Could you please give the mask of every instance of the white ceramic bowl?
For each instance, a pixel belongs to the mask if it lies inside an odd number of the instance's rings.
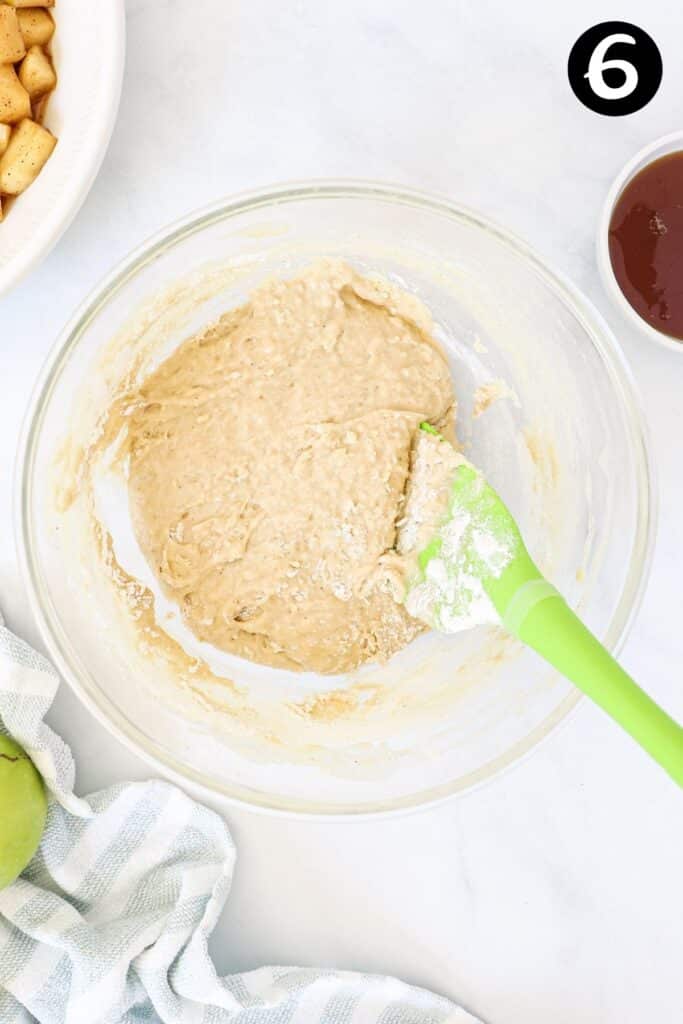
[[[0,226],[0,294],[6,291],[47,255],[74,218],[93,184],[109,143],[119,105],[125,54],[125,13],[123,0],[57,0],[54,14],[57,25],[53,43],[53,54],[59,84],[48,102],[45,124],[58,138],[58,145],[36,182],[13,203],[6,219]]]
[[[597,260],[600,274],[607,293],[626,319],[644,335],[672,351],[683,353],[683,343],[657,330],[644,320],[630,304],[619,286],[612,266],[609,249],[609,231],[613,210],[626,185],[642,170],[654,161],[670,153],[683,150],[683,130],[662,137],[647,145],[626,163],[615,179],[604,202],[599,224],[597,239]]]
[[[74,454],[88,443],[122,373],[157,340],[166,351],[243,299],[268,274],[290,275],[322,254],[347,259],[362,270],[379,272],[418,293],[432,311],[450,362],[459,402],[459,434],[469,452],[510,504],[539,563],[610,649],[618,650],[639,603],[650,560],[656,512],[644,428],[633,382],[609,328],[577,290],[551,271],[521,242],[474,213],[446,200],[378,183],[316,182],[279,187],[222,201],[168,228],[133,253],[102,282],[64,329],[37,385],[18,464],[17,497],[20,554],[31,603],[51,655],[80,698],[109,730],[168,775],[262,809],[327,816],[399,811],[445,798],[490,778],[531,750],[576,704],[579,693],[529,651],[523,651],[496,630],[475,630],[451,639],[426,634],[382,667],[369,667],[342,678],[301,675],[232,659],[227,671],[259,715],[277,721],[279,745],[231,732],[235,716],[214,710],[231,690],[209,686],[199,702],[175,683],[166,665],[128,643],[129,622],[89,541],[87,488],[79,484],[68,512],[55,506],[51,481],[65,479],[63,440],[69,433]],[[473,418],[473,401],[477,387],[502,377],[516,393]],[[335,719],[304,714],[306,703],[332,689],[350,691]],[[126,564],[127,502],[124,495],[107,526]]]

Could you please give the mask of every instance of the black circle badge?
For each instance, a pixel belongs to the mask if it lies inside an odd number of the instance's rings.
[[[644,107],[656,94],[662,78],[662,61],[660,51],[651,36],[638,26],[626,22],[610,21],[595,25],[580,36],[572,48],[568,61],[568,75],[571,87],[578,99],[592,111],[609,116],[619,116],[633,113]]]

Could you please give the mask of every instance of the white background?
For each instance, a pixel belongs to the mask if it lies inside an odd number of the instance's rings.
[[[0,604],[12,629],[39,644],[16,565],[11,524],[11,476],[18,428],[36,374],[57,332],[74,307],[107,269],[143,238],[186,211],[225,194],[285,179],[325,176],[377,177],[440,191],[487,213],[524,237],[593,298],[618,333],[641,389],[660,471],[661,523],[653,574],[643,609],[624,654],[625,664],[679,719],[683,719],[683,354],[661,350],[626,327],[603,295],[594,263],[594,233],[601,202],[613,176],[633,151],[660,134],[683,128],[683,12],[670,0],[619,3],[464,0],[195,0],[128,0],[128,67],[119,120],[101,175],[77,220],[47,261],[0,303],[2,372],[0,420]],[[673,784],[588,703],[528,760],[485,788],[433,811],[391,820],[346,825],[288,822],[232,809],[225,811],[240,850],[234,890],[212,945],[219,967],[230,972],[270,962],[333,966],[394,974],[452,997],[495,1024],[673,1024],[683,1017],[683,803]],[[605,18],[631,19],[654,35],[663,55],[665,79],[648,108],[627,118],[603,118],[582,108],[569,89],[565,71],[569,49],[582,30]],[[145,778],[150,771],[90,718],[64,684],[50,719],[77,753],[80,791],[87,792],[123,778]]]

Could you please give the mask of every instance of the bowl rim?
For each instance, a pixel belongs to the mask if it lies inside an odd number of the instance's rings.
[[[671,351],[683,353],[683,340],[679,341],[653,327],[645,320],[639,314],[627,300],[618,282],[612,266],[609,249],[609,231],[613,210],[625,187],[640,171],[657,159],[677,151],[683,152],[683,131],[677,131],[659,137],[637,151],[622,167],[614,179],[606,195],[600,214],[596,242],[597,262],[603,285],[612,301],[627,320],[644,336]]]
[[[37,379],[22,425],[15,466],[14,510],[17,553],[32,612],[51,657],[79,700],[113,736],[132,752],[181,785],[194,787],[204,798],[218,798],[226,804],[282,818],[347,822],[420,811],[489,783],[530,756],[584,699],[578,690],[571,693],[527,736],[468,776],[398,800],[384,801],[376,807],[329,807],[319,804],[301,805],[231,784],[221,784],[175,759],[112,705],[106,711],[101,694],[94,696],[73,662],[73,651],[44,587],[32,537],[31,504],[35,450],[46,408],[62,368],[77,346],[81,334],[115,292],[165,249],[203,228],[242,212],[305,200],[340,198],[371,199],[409,205],[483,228],[530,263],[547,284],[568,303],[605,365],[630,429],[636,469],[637,507],[636,527],[626,580],[603,642],[615,655],[620,650],[638,612],[649,577],[656,531],[657,509],[656,471],[652,460],[647,427],[635,381],[616,338],[600,313],[566,276],[550,268],[524,241],[485,216],[444,196],[388,182],[360,179],[318,179],[280,183],[256,190],[248,190],[213,202],[163,228],[130,252],[89,292],[57,337]]]
[[[95,122],[96,130],[91,134],[88,145],[80,150],[80,157],[76,164],[69,188],[64,190],[52,204],[48,215],[30,239],[6,264],[0,264],[0,296],[8,292],[46,257],[69,227],[84,203],[97,177],[110,143],[117,118],[122,91],[126,49],[126,23],[125,0],[98,0],[100,20],[107,13],[107,22],[102,27],[101,37],[107,40],[105,51],[109,68],[109,78],[100,103],[100,113]],[[35,188],[41,188],[38,181]]]

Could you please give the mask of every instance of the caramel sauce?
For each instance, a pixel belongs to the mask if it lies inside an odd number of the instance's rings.
[[[613,210],[609,231],[609,250],[612,267],[621,290],[632,307],[654,329],[683,342],[683,152],[675,152],[654,161],[641,170],[624,188]]]

